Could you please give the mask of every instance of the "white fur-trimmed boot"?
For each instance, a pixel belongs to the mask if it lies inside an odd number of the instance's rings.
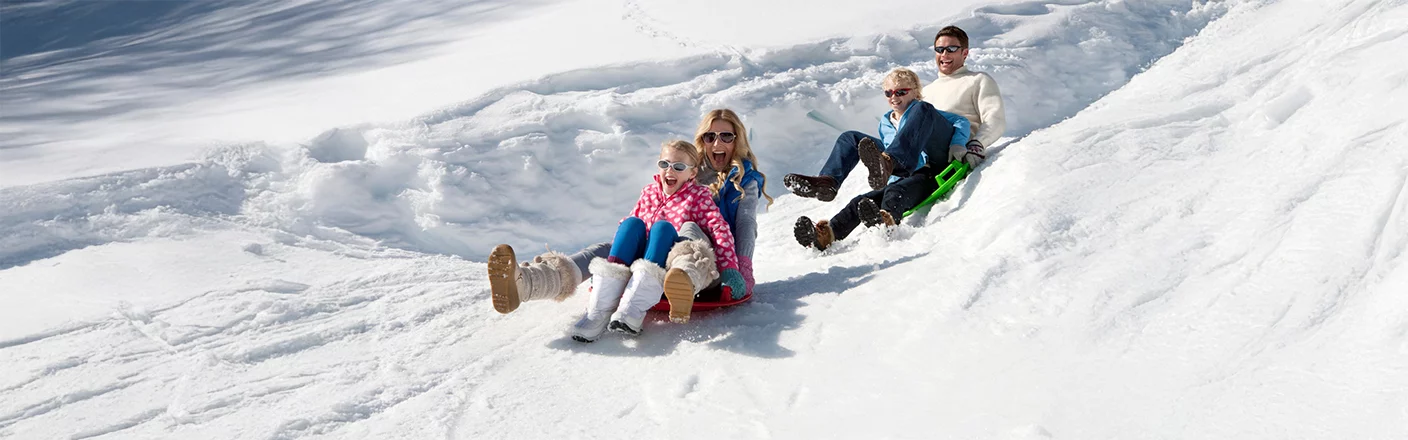
[[[587,301],[585,315],[568,329],[568,334],[575,340],[582,342],[591,342],[597,339],[607,328],[612,313],[617,307],[632,275],[630,268],[622,264],[610,262],[602,258],[594,258],[590,264],[592,275],[592,285]]]
[[[664,269],[653,262],[645,259],[640,259],[631,265],[632,275],[621,302],[611,317],[610,329],[632,335],[639,335],[643,329],[643,321],[650,308],[659,303],[663,290]]]
[[[522,302],[527,301],[553,299],[561,302],[573,295],[583,276],[577,266],[565,254],[550,252],[537,256],[532,260],[517,264],[514,252],[510,246],[502,243],[492,251],[489,257],[488,269],[494,309],[501,313],[509,313],[517,309]]]
[[[684,323],[689,320],[694,300],[699,291],[706,287],[719,277],[714,253],[710,244],[700,240],[687,240],[675,244],[667,258],[667,265],[669,269],[664,278],[663,285],[664,293],[670,304],[669,320],[676,323]]]

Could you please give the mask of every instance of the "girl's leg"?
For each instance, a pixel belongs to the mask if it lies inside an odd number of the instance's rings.
[[[640,218],[630,217],[622,221],[619,226],[611,247],[607,261],[628,266],[645,253],[647,241],[647,235],[644,222]],[[673,226],[670,230],[673,234]]]
[[[632,278],[630,263],[639,259],[644,250],[647,236],[644,222],[637,218],[631,217],[622,221],[619,226],[608,256],[604,259],[593,260],[589,267],[589,271],[592,275],[592,283],[586,307],[586,313],[568,330],[573,339],[584,342],[594,341],[608,328],[612,311],[617,309],[620,304],[628,283]]]
[[[630,265],[631,275],[620,304],[612,316],[611,329],[634,335],[640,333],[646,313],[649,309],[660,301],[663,291],[665,272],[663,266],[677,236],[674,226],[668,222],[663,220],[652,224],[643,258]]]
[[[678,236],[676,229],[672,224],[664,220],[660,220],[652,225],[644,252],[644,258],[654,263],[660,267],[664,267],[666,263],[666,259]]]

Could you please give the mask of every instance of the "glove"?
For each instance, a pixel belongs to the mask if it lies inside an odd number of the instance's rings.
[[[721,274],[721,285],[729,289],[733,300],[738,300],[746,296],[746,283],[740,271],[736,269],[730,268],[724,270]]]
[[[975,167],[985,160],[984,147],[978,140],[971,140],[965,145],[950,145],[949,152],[949,161],[962,161],[971,167]]]

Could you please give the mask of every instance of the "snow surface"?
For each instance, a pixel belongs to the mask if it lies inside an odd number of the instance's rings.
[[[0,326],[0,438],[916,438],[1080,439],[1101,438],[1408,438],[1408,119],[1397,110],[1408,104],[1408,2],[1379,0],[955,2],[952,14],[916,15],[917,1],[791,9],[733,2],[711,11],[681,2],[397,3],[347,1],[296,3],[268,14],[283,26],[243,28],[238,21],[282,3],[211,2],[123,38],[79,35],[3,60],[1,133],[12,133],[0,156]],[[690,135],[701,112],[724,105],[744,115],[776,202],[760,218],[756,300],[674,325],[653,314],[645,335],[580,344],[562,337],[583,301],[532,303],[507,316],[491,310],[482,259],[493,244],[510,242],[523,256],[605,240],[632,204],[661,140]],[[871,130],[882,108],[878,78],[898,65],[935,77],[929,41],[948,22],[966,28],[975,41],[970,66],[994,74],[1008,103],[1009,138],[950,200],[888,232],[862,229],[825,253],[800,248],[789,230],[796,216],[827,217],[840,206],[789,196],[776,182],[786,172],[815,172],[836,132],[803,116],[811,109],[856,129]],[[513,39],[524,26],[552,28],[573,18],[601,24],[571,38],[658,47],[493,71],[476,84],[450,86],[441,72],[412,87],[386,78],[461,61],[436,55]],[[232,58],[184,58],[152,47],[179,42],[268,41],[272,65],[299,59],[318,29],[346,21],[349,54],[285,71]],[[150,72],[92,69],[135,60],[187,74],[249,76],[211,90],[152,83]],[[415,89],[402,110],[359,109],[400,87]],[[113,86],[41,106],[37,96],[107,81]],[[170,143],[140,148],[140,126],[164,115],[180,116],[146,134]],[[370,20],[394,9],[419,17],[378,32]],[[562,50],[526,35],[522,62]],[[117,109],[92,109],[108,93],[132,93]],[[710,33],[725,17],[739,20],[738,32]],[[323,101],[353,83],[363,97]],[[864,179],[851,179],[838,200],[861,193]],[[212,149],[178,130],[218,140]],[[222,128],[212,133],[197,122],[208,116]],[[400,111],[431,111],[391,122]]]

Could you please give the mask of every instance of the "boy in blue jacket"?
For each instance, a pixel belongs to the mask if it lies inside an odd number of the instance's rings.
[[[833,200],[839,187],[857,163],[864,163],[868,170],[868,181],[872,190],[853,199],[831,219],[813,223],[807,216],[800,217],[794,225],[794,234],[800,245],[824,250],[836,240],[843,239],[862,223],[872,226],[879,224],[895,225],[904,212],[916,206],[938,188],[935,178],[947,163],[952,150],[966,148],[970,135],[970,122],[962,116],[938,110],[923,100],[918,75],[908,69],[898,68],[888,73],[882,85],[890,108],[879,124],[879,139],[857,131],[849,131],[840,135],[819,177],[789,174],[784,177],[784,185],[798,195],[826,201]]]

